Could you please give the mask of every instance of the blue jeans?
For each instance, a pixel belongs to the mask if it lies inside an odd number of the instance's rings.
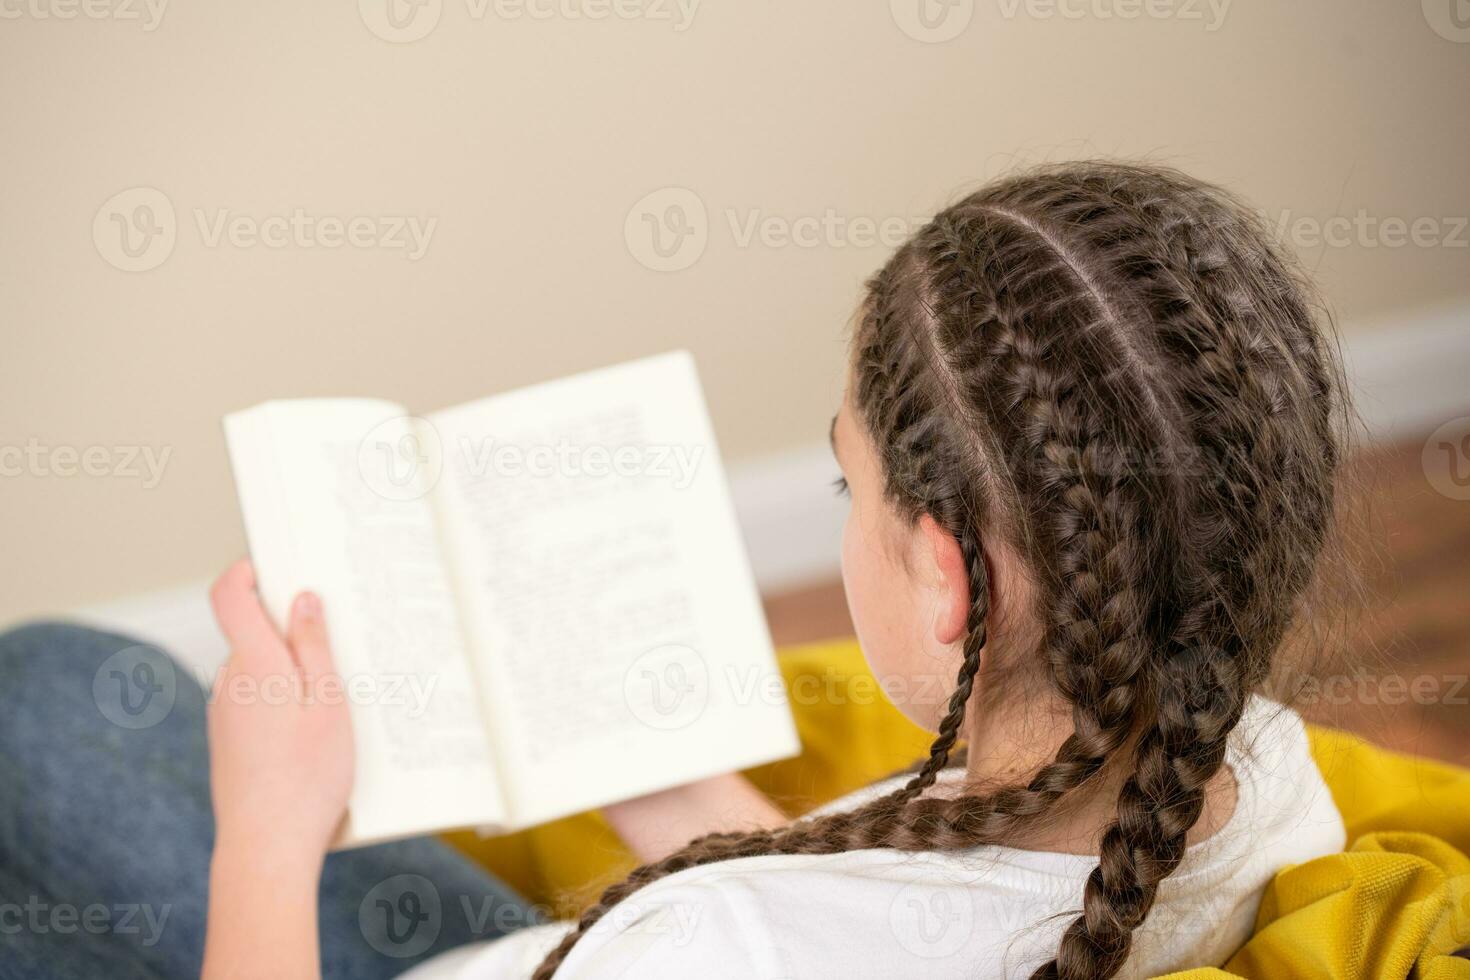
[[[202,962],[209,864],[213,837],[205,727],[205,692],[161,651],[127,638],[66,624],[36,624],[0,635],[0,979],[198,977]],[[477,865],[437,840],[423,838],[331,854],[325,861],[317,908],[324,977],[387,978],[436,953],[540,921],[535,909]],[[304,908],[282,911],[282,916],[311,914]]]

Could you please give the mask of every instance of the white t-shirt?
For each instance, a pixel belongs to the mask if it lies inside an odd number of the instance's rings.
[[[986,845],[969,851],[908,853],[878,849],[817,856],[759,856],[692,868],[656,881],[612,909],[573,949],[557,973],[558,980],[746,978],[750,980],[891,980],[896,977],[963,978],[1023,977],[1055,955],[1061,933],[1080,909],[1084,883],[1097,858]],[[1133,952],[1120,978],[1147,977],[1195,966],[1222,964],[1249,936],[1263,889],[1280,868],[1343,849],[1344,825],[1309,751],[1304,725],[1295,713],[1263,698],[1252,698],[1225,756],[1237,783],[1237,806],[1224,828],[1188,849],[1179,869],[1162,883],[1154,909],[1134,935]],[[569,928],[555,923],[444,953],[409,972],[411,980],[523,980]],[[902,785],[902,778],[863,789],[817,812],[851,808]]]

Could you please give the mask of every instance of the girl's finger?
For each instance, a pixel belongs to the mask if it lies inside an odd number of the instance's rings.
[[[215,616],[232,649],[232,655],[244,669],[254,673],[287,669],[290,664],[290,655],[282,638],[270,621],[255,591],[255,579],[252,566],[247,560],[240,560],[229,567],[213,585],[210,595]]]
[[[300,670],[309,677],[319,677],[332,671],[333,664],[321,600],[314,592],[304,592],[297,596],[292,608],[287,638],[290,649]]]

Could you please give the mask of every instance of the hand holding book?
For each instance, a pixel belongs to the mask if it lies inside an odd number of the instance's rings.
[[[797,744],[691,359],[675,353],[540,385],[414,419],[392,403],[367,400],[275,401],[225,419],[249,541],[266,609],[281,623],[292,595],[309,588],[322,596],[357,740],[356,777],[342,846],[471,824],[516,828],[796,753]]]
[[[237,561],[220,576],[210,592],[215,618],[230,644],[230,655],[216,682],[208,713],[211,791],[217,838],[224,849],[259,855],[282,854],[283,862],[310,868],[318,864],[339,829],[352,785],[354,753],[350,720],[345,702],[294,696],[336,676],[320,598],[308,592],[295,598],[284,634],[271,623],[256,594],[254,573],[249,561]],[[281,689],[282,697],[262,697],[261,693],[273,687]]]

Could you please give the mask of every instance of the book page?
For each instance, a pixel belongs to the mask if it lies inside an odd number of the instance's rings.
[[[523,826],[796,753],[798,744],[763,614],[748,565],[691,357],[680,352],[556,381],[428,416],[445,456],[436,502],[508,798],[512,826]]]
[[[320,400],[272,402],[226,417],[225,427],[261,597],[276,625],[284,626],[295,594],[308,588],[321,594],[340,686],[308,692],[347,701],[352,718],[357,765],[342,846],[504,819],[504,802],[472,678],[463,634],[439,548],[437,526],[427,494],[441,461],[424,452],[414,422],[396,405],[372,400]]]

